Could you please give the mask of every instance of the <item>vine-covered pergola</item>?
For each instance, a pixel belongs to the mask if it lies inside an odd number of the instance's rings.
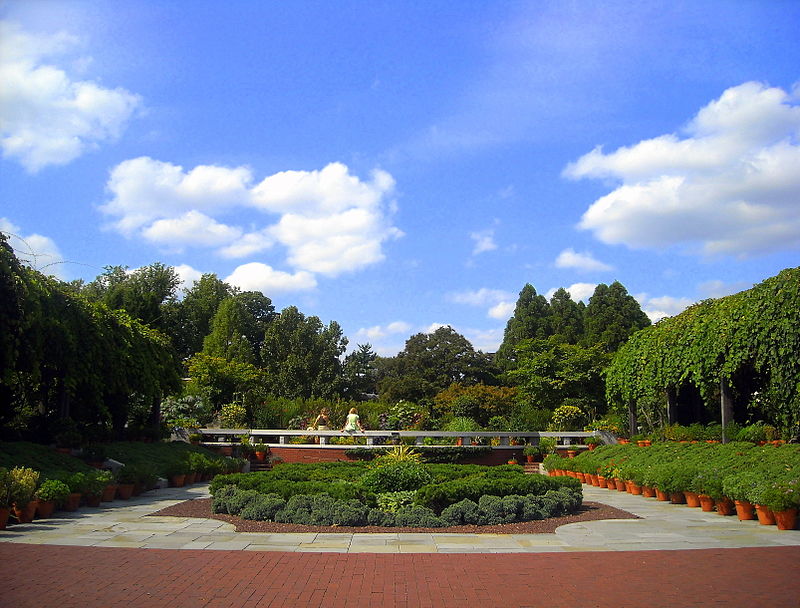
[[[787,269],[746,291],[721,298],[702,301],[674,317],[667,318],[635,334],[616,354],[606,375],[606,390],[609,403],[628,412],[632,434],[640,417],[675,422],[682,396],[692,393],[699,396],[708,412],[720,407],[720,422],[724,425],[734,420],[734,404],[738,420],[749,416],[766,420],[797,436],[800,431],[800,267]]]

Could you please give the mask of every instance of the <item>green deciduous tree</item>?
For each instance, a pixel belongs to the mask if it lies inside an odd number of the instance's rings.
[[[467,339],[449,326],[444,326],[429,334],[419,333],[406,340],[405,348],[391,361],[382,361],[379,365],[382,372],[379,384],[379,391],[382,399],[393,402],[403,399],[415,402],[432,404],[432,400],[437,393],[454,383],[469,385],[481,382],[492,384],[496,383],[493,366],[489,358],[484,353],[477,351]]]
[[[276,396],[293,398],[300,397],[307,398],[311,397],[332,398],[341,394],[341,357],[348,343],[338,323],[332,321],[325,327],[317,316],[306,317],[294,306],[285,309],[268,324],[261,350],[261,359],[270,392]]]

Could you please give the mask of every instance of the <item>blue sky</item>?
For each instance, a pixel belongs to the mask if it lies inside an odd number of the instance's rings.
[[[794,1],[654,2],[368,2],[144,1],[108,2],[0,1],[0,115],[0,230],[11,233],[20,256],[63,279],[94,278],[106,264],[136,267],[158,261],[175,266],[187,282],[209,271],[243,288],[262,290],[280,309],[288,305],[341,324],[352,345],[369,342],[382,354],[395,354],[410,335],[448,323],[485,351],[496,350],[519,290],[529,281],[541,294],[566,286],[576,299],[587,299],[596,283],[620,280],[653,318],[677,313],[692,302],[741,290],[799,262],[800,232],[800,3]]]

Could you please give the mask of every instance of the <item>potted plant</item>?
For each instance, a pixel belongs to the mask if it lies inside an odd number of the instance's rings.
[[[11,481],[9,472],[6,468],[0,467],[0,530],[5,529],[10,512],[11,500],[10,501]]]
[[[526,457],[529,463],[536,462],[542,462],[543,457],[546,453],[546,447],[541,445],[528,445],[523,449],[523,453]]]
[[[49,518],[55,510],[56,506],[60,505],[66,500],[69,495],[70,491],[69,487],[62,481],[55,479],[46,479],[36,491],[35,496],[37,500],[37,505],[36,510],[38,518]]]
[[[253,447],[255,455],[257,460],[261,462],[265,461],[270,448],[264,443],[260,437],[255,443]]]
[[[33,499],[39,479],[39,473],[31,468],[25,467],[16,467],[10,470],[10,497],[13,507],[13,511],[19,523],[27,523],[31,522],[35,513],[36,503]]]
[[[185,483],[187,468],[187,464],[181,460],[173,462],[166,466],[164,472],[168,479],[170,487],[183,487]]]
[[[82,489],[86,482],[85,480],[86,474],[82,472],[77,472],[68,476],[63,480],[70,489],[70,493],[62,505],[62,509],[68,511],[74,511],[78,509],[82,496]]]
[[[97,470],[86,474],[82,491],[86,505],[92,507],[99,507],[105,488],[113,478],[112,472],[105,470]]]
[[[588,447],[589,450],[593,450],[603,443],[602,439],[598,436],[595,435],[584,438],[584,442]]]
[[[132,465],[127,465],[120,468],[117,473],[117,494],[120,499],[125,500],[129,500],[133,494],[135,485],[139,480],[140,474],[137,468]]]
[[[752,499],[756,501],[756,508],[769,509],[772,513],[775,522],[781,530],[793,530],[796,524],[798,509],[800,505],[800,487],[798,487],[797,479],[785,478],[780,478],[769,481],[763,481],[753,492]]]
[[[200,433],[195,433],[190,433],[188,436],[189,442],[193,445],[198,445],[203,439],[203,435]]]

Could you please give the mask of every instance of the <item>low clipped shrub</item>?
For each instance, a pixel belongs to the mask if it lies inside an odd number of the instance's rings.
[[[479,523],[479,508],[477,503],[469,499],[464,499],[459,502],[446,507],[442,512],[440,517],[446,526],[474,525]]]
[[[230,497],[231,497],[237,492],[238,488],[233,484],[218,487],[213,495],[212,502],[212,513],[220,513],[227,514],[229,513],[227,504]]]
[[[285,506],[274,514],[274,521],[284,523],[293,523],[307,525],[366,526],[370,508],[357,500],[341,500],[324,493],[315,495],[294,495],[286,502]]]
[[[426,507],[419,505],[411,505],[399,509],[395,515],[395,527],[407,527],[434,528],[443,526],[443,521],[438,517],[434,511]]]
[[[240,511],[239,516],[244,519],[262,521],[273,521],[277,512],[285,508],[287,502],[277,494],[269,494],[265,495],[259,494],[256,498],[252,500]]]
[[[228,498],[226,504],[228,513],[232,515],[239,515],[241,511],[245,508],[254,500],[261,496],[256,490],[237,490]]]
[[[371,526],[391,527],[395,526],[395,515],[394,513],[375,508],[369,510],[367,518],[367,524]]]
[[[423,465],[410,461],[396,461],[376,467],[367,472],[361,479],[361,484],[367,491],[377,493],[393,492],[413,490],[432,482],[433,478]]]

